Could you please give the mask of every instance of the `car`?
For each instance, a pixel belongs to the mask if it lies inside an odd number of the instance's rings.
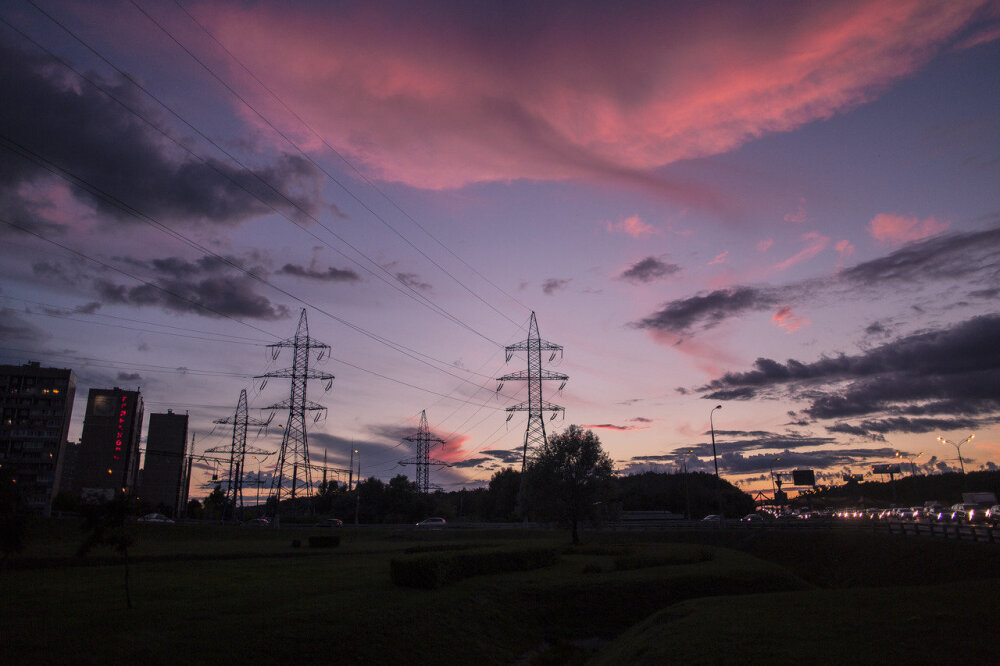
[[[265,517],[258,517],[245,521],[242,525],[253,526],[268,526],[271,524],[269,519]]]
[[[763,522],[764,519],[762,515],[758,513],[752,513],[744,516],[740,519],[740,522],[752,523],[756,523]]]
[[[444,528],[446,524],[446,519],[439,517],[432,517],[423,520],[416,524],[416,528],[431,529],[440,529]]]
[[[171,524],[172,524],[176,521],[160,513],[150,513],[136,519],[139,522]]]
[[[335,528],[339,528],[343,526],[342,520],[335,518],[327,518],[316,523],[315,527]]]
[[[992,506],[987,512],[988,522],[995,527],[1000,526],[1000,504]]]
[[[724,519],[720,515],[716,514],[711,514],[706,516],[701,520],[704,521],[714,521],[718,522]]]

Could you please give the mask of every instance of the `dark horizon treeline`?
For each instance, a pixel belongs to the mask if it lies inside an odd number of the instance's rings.
[[[333,482],[322,485],[308,503],[302,498],[282,502],[282,521],[311,520],[317,516],[338,518],[349,523],[380,524],[414,523],[431,516],[462,522],[510,522],[548,520],[552,512],[543,507],[520,506],[521,472],[508,467],[494,473],[486,487],[445,492],[440,490],[425,495],[420,493],[416,483],[400,474],[386,482],[373,477],[360,481],[354,491],[348,491],[344,485]],[[617,520],[623,511],[658,510],[699,518],[718,511],[718,488],[714,475],[701,472],[683,473],[647,473],[615,478],[603,499],[594,504],[589,519],[597,521]],[[754,499],[725,480],[720,480],[726,516],[738,517],[754,511]],[[205,517],[219,516],[222,495],[221,491],[205,500]],[[267,506],[246,508],[247,517],[266,514]]]

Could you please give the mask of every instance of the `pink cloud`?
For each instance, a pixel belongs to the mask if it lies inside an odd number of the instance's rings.
[[[582,425],[579,427],[586,429],[604,429],[618,431],[629,431],[650,429],[650,426],[620,425],[616,424],[607,423],[603,424],[592,424]]]
[[[922,220],[915,217],[906,217],[895,214],[884,213],[876,215],[869,223],[868,231],[876,240],[894,244],[899,244],[922,239],[943,232],[950,226],[950,222],[939,222],[932,216]]]
[[[637,239],[642,237],[662,233],[658,229],[640,219],[636,214],[627,218],[622,219],[615,223],[607,222],[606,227],[608,232],[613,232],[625,233]]]
[[[786,333],[789,334],[796,332],[809,323],[808,319],[795,315],[790,306],[786,305],[780,307],[772,317],[772,322],[777,326],[785,329]]]
[[[803,234],[801,238],[807,242],[806,247],[794,255],[772,267],[772,271],[777,272],[783,271],[792,266],[814,257],[826,248],[831,238],[822,235],[816,232],[810,232]]]
[[[728,250],[716,255],[714,259],[707,263],[707,265],[713,265],[720,264],[724,263],[729,252]]]
[[[756,249],[762,253],[766,252],[774,245],[775,241],[771,239],[760,240],[756,245]]]
[[[795,211],[787,213],[783,216],[784,221],[794,223],[804,223],[808,218],[804,205],[804,199],[799,205]]]
[[[586,12],[571,12],[556,3],[533,5],[530,10],[484,14],[480,4],[339,3],[319,4],[204,4],[193,9],[219,39],[329,142],[371,176],[422,188],[443,189],[484,181],[581,179],[628,182],[695,205],[713,205],[722,195],[650,174],[649,170],[675,161],[726,152],[762,135],[790,130],[864,104],[891,83],[921,67],[950,39],[977,18],[982,1],[929,3],[918,0],[871,0],[858,2],[771,2],[718,4],[635,3],[624,9],[618,4],[591,4]],[[303,137],[302,130],[275,101],[260,91],[256,103],[281,127]],[[302,138],[311,149],[322,147],[315,139]],[[247,78],[232,64],[232,77]]]
[[[696,338],[686,337],[664,330],[651,330],[650,335],[657,344],[669,348],[690,358],[694,366],[708,376],[718,376],[730,368],[745,364],[745,359],[740,358],[722,347],[703,338]]]
[[[837,266],[838,270],[843,267],[843,264],[846,259],[853,254],[855,247],[847,240],[842,240],[837,242],[834,247],[839,254]]]

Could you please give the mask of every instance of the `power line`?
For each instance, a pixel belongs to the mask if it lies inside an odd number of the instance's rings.
[[[469,264],[431,233],[371,180],[339,151],[330,144],[326,139],[287,104],[233,53],[210,31],[177,0],[173,0],[183,13],[207,35],[262,88],[302,125],[321,141],[323,145],[354,171],[361,179],[436,243],[479,277],[526,310],[531,309],[497,285]],[[387,226],[430,261],[455,280],[455,278],[436,262],[431,259],[386,221],[378,217]],[[496,312],[516,325],[516,323],[469,289],[467,285],[457,280],[456,281]]]
[[[251,278],[308,307],[410,358],[467,383],[474,383],[419,357],[423,357],[443,365],[453,366],[443,361],[390,340],[350,322],[278,286],[261,276],[178,232],[65,169],[53,163],[35,152],[0,133],[0,145],[30,161],[53,174],[83,189],[113,205],[142,222],[169,235],[210,256]],[[6,224],[48,241],[81,256],[86,256],[37,233],[0,218]],[[192,303],[197,302],[177,294],[144,280],[139,280],[173,296]],[[206,309],[236,321],[232,316],[225,315],[203,305],[198,304]],[[104,266],[111,267],[106,263],[91,259]],[[120,272],[134,278],[131,274],[116,268]]]
[[[134,0],[130,0],[132,5],[231,94],[265,123],[279,136],[293,148],[307,161],[339,187],[359,205],[390,229],[433,264],[460,285],[512,323],[516,323],[477,295],[445,269],[425,254],[347,187],[337,178],[310,156],[243,97],[240,93],[227,83],[210,67]],[[456,323],[487,339],[487,337],[457,318],[452,318]],[[397,277],[398,281],[419,296],[430,302],[426,297],[415,290]],[[388,274],[387,270],[381,267]]]
[[[417,302],[421,303],[438,314],[496,345],[500,345],[429,299],[429,298],[392,274],[383,266],[331,229],[293,199],[286,195],[180,115],[150,91],[117,66],[66,26],[31,0],[26,0],[38,11],[158,104],[175,118],[188,127],[226,156],[253,178],[261,183],[288,204],[366,260],[373,266],[390,277],[391,281],[348,256],[261,197],[219,170],[215,165],[192,152],[189,148],[125,103],[109,91],[67,63],[19,29],[2,19],[3,23],[52,57],[65,67],[90,84],[172,142],[184,151],[256,199],[292,224],[374,277]]]

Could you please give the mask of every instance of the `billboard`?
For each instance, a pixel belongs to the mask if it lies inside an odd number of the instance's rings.
[[[899,464],[877,464],[872,466],[872,474],[888,474],[892,475],[901,473],[901,469]]]
[[[793,478],[793,484],[797,486],[815,486],[815,475],[813,470],[808,469],[806,470],[793,470],[792,474]]]

